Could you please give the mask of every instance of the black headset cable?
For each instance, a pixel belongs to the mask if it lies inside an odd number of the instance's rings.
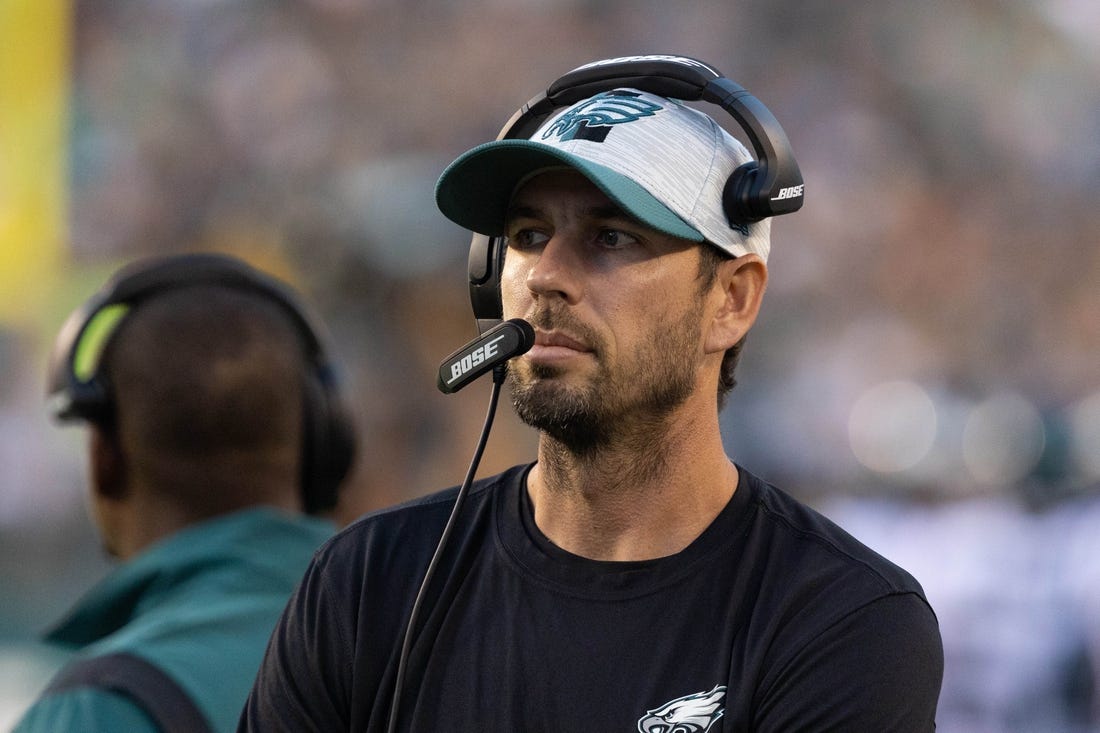
[[[415,628],[422,607],[427,595],[427,590],[455,527],[457,518],[471,486],[485,448],[494,419],[501,389],[506,373],[505,363],[494,366],[490,400],[482,431],[464,480],[457,493],[453,507],[426,571],[415,599],[406,625],[397,669],[387,729],[387,733],[395,733],[408,660],[414,638]]]

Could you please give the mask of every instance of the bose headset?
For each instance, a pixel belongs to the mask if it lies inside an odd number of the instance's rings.
[[[124,267],[97,292],[66,319],[50,355],[48,389],[55,418],[62,420],[81,420],[108,425],[114,416],[115,399],[103,368],[102,354],[126,315],[145,302],[167,292],[200,285],[212,285],[255,294],[277,305],[289,318],[301,339],[306,362],[303,402],[302,493],[304,510],[311,514],[332,509],[336,504],[340,485],[355,460],[356,440],[353,424],[339,394],[336,370],[326,354],[327,332],[287,285],[228,255],[202,253],[164,256],[142,260]]]
[[[803,204],[803,180],[785,132],[770,111],[745,89],[702,61],[680,55],[644,55],[601,60],[584,65],[559,78],[515,112],[499,133],[497,139],[530,137],[544,121],[560,109],[599,93],[626,86],[677,100],[710,102],[720,106],[734,118],[747,137],[757,159],[734,169],[724,188],[723,205],[731,226],[743,226],[765,218],[796,212]],[[479,334],[501,322],[500,275],[506,246],[503,238],[474,234],[471,244],[468,265],[470,295]]]

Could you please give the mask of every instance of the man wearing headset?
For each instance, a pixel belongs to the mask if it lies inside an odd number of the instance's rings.
[[[525,318],[535,329],[534,347],[509,363],[514,408],[540,435],[537,461],[474,483],[414,626],[405,670],[398,652],[417,589],[454,499],[454,489],[365,517],[322,548],[279,623],[244,714],[241,730],[564,731],[692,732],[697,731],[933,731],[943,660],[937,621],[917,581],[818,514],[733,462],[723,448],[718,417],[743,340],[756,319],[767,280],[769,221],[732,222],[722,201],[725,183],[751,156],[713,118],[663,96],[623,85],[587,96],[550,116],[529,139],[500,139],[465,152],[442,174],[436,194],[442,212],[460,225],[507,242],[500,282],[504,318]]]
[[[185,255],[135,263],[122,271],[68,321],[55,349],[51,380],[62,418],[86,420],[89,428],[90,506],[106,550],[123,563],[90,591],[49,635],[48,640],[80,652],[55,678],[14,729],[19,733],[185,731],[233,731],[272,627],[315,550],[336,529],[329,520],[304,514],[303,509],[331,508],[303,483],[304,385],[315,360],[289,289],[237,260],[214,255]]]

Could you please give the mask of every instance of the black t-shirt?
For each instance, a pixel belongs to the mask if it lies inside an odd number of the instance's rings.
[[[483,731],[557,733],[562,731],[668,733],[752,731],[932,731],[944,660],[937,622],[916,580],[819,514],[740,468],[739,489],[711,526],[679,554],[646,562],[591,561],[558,549],[536,528],[524,486],[528,465],[475,483],[424,602],[404,685],[398,730],[430,733]],[[360,518],[320,549],[275,631],[242,719],[241,731],[386,731],[405,620],[456,496],[453,489]]]

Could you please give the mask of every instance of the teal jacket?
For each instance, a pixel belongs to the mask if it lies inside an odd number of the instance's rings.
[[[111,654],[132,655],[155,666],[182,689],[192,700],[213,731],[235,731],[240,713],[266,648],[270,633],[317,547],[332,535],[336,527],[327,521],[259,507],[195,524],[157,543],[110,574],[79,602],[69,616],[47,635],[46,640],[80,650],[73,662]],[[138,733],[159,731],[148,715],[127,697],[98,688],[78,685],[58,692],[47,691],[30,707],[12,733],[34,733],[123,731]]]

